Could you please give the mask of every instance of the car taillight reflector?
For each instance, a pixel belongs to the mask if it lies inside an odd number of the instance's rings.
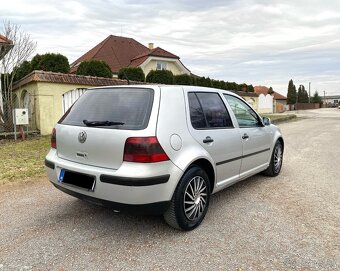
[[[56,130],[57,129],[53,128],[51,136],[51,148],[57,149],[56,136]]]
[[[156,137],[131,137],[126,140],[124,150],[124,155],[123,160],[129,162],[149,163],[165,161],[169,160],[169,158],[159,143]]]

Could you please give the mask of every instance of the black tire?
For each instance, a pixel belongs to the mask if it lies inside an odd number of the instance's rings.
[[[277,141],[275,145],[272,153],[271,160],[269,166],[263,173],[268,176],[274,177],[278,175],[279,175],[280,172],[282,167],[283,155],[283,147],[281,142],[279,141]]]
[[[205,171],[199,167],[195,166],[189,168],[182,177],[175,191],[168,209],[165,213],[164,216],[165,221],[171,226],[175,228],[187,231],[192,230],[201,224],[206,214],[209,206],[210,196],[210,184],[209,179]]]

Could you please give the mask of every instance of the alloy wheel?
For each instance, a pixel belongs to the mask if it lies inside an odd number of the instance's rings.
[[[282,163],[282,158],[283,154],[282,152],[282,148],[280,144],[278,144],[275,150],[274,155],[274,168],[275,172],[278,172],[280,170]]]
[[[192,178],[188,184],[185,190],[184,199],[184,212],[187,219],[192,220],[198,219],[202,214],[206,207],[207,203],[207,187],[206,182],[202,177],[198,176]]]

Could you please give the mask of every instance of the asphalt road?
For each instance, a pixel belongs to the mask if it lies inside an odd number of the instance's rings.
[[[213,270],[340,270],[340,109],[321,109],[319,110],[299,112],[304,119],[280,125],[285,139],[285,149],[283,169],[280,176],[273,178],[258,175],[237,184],[213,196],[209,211],[202,225],[192,232],[181,232],[168,227],[161,217],[117,214],[111,210],[89,204],[62,193],[53,187],[46,178],[33,182],[4,185],[0,187],[0,270]]]

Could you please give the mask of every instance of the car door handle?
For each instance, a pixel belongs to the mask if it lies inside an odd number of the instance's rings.
[[[210,136],[207,136],[204,140],[203,138],[203,143],[210,143],[214,141]]]
[[[242,139],[248,139],[250,137],[245,133],[242,137]]]

